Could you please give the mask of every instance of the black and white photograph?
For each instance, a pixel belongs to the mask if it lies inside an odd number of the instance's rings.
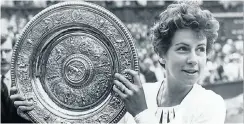
[[[244,124],[243,89],[243,70],[244,18],[244,0],[216,0],[212,1],[206,0],[139,0],[1,0],[1,74],[1,123],[70,123],[93,124],[101,123],[126,124]]]

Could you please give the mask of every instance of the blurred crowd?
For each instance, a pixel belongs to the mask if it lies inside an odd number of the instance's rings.
[[[220,38],[215,42],[213,51],[208,57],[206,70],[203,82],[198,82],[203,85],[212,84],[232,82],[236,81],[243,80],[243,35],[238,35],[235,39],[231,38],[227,38],[223,39]],[[136,42],[135,42],[138,49],[138,53],[142,78],[146,82],[152,82],[159,81],[163,80],[165,71],[162,67],[158,62],[159,56],[154,52],[150,37],[150,28],[146,25],[139,23],[135,23],[131,24],[126,24]]]
[[[214,45],[214,50],[211,55],[208,56],[207,65],[205,74],[203,82],[199,82],[203,85],[218,83],[222,83],[233,82],[239,80],[243,80],[243,40],[241,35],[239,35],[237,39],[228,39],[225,41],[220,41],[223,42],[227,42],[222,45],[220,43],[216,42]],[[138,54],[139,56],[141,73],[143,74],[146,81],[147,82],[154,82],[155,80],[159,81],[163,79],[162,75],[164,75],[164,69],[159,65],[158,61],[158,57],[153,50],[152,46],[150,45],[151,43],[144,42],[139,46],[138,47]]]
[[[241,34],[234,39],[226,38],[223,40],[218,40],[214,45],[214,50],[212,54],[208,57],[206,73],[205,74],[204,80],[202,83],[203,85],[208,84],[230,82],[238,80],[243,80],[243,38]],[[155,53],[153,49],[152,43],[150,41],[149,33],[150,26],[144,24],[137,22],[139,23],[127,23],[126,25],[130,31],[135,41],[137,48],[140,66],[141,77],[143,81],[148,83],[151,82],[159,81],[163,80],[165,71],[162,67],[158,62],[159,57]],[[23,14],[23,11],[16,11],[18,12],[8,14],[10,15],[5,18],[1,17],[1,34],[5,36],[9,42],[16,42],[18,38],[24,27],[27,23],[36,13],[33,13],[26,11]],[[57,3],[57,1],[47,0],[49,1],[32,0],[34,1],[13,1],[4,1],[1,6],[10,7],[14,6],[17,8],[31,5],[33,7],[46,7],[53,4]],[[122,5],[120,4],[126,4],[126,2],[118,3],[120,2],[115,2],[117,7]],[[111,4],[111,1],[108,1],[103,4]],[[141,5],[143,5],[146,3],[141,2],[137,2]],[[165,4],[163,2],[155,4]]]

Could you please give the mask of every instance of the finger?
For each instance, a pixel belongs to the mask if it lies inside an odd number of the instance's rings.
[[[23,118],[30,121],[30,119],[27,114],[25,114],[22,110],[21,111],[19,107],[17,110],[17,114]]]
[[[33,110],[34,108],[34,106],[19,106],[19,109],[24,112]]]
[[[14,104],[15,107],[24,106],[32,106],[34,104],[32,102],[24,101],[15,101]]]
[[[121,82],[129,89],[131,90],[134,89],[134,85],[127,79],[122,75],[118,73],[115,73],[115,78],[116,78]]]
[[[125,69],[124,72],[129,74],[132,75],[134,83],[135,84],[139,86],[142,86],[142,84],[140,80],[139,73],[136,71],[128,69]]]
[[[17,88],[14,86],[10,88],[10,95],[18,93],[17,92]]]
[[[123,93],[122,93],[114,84],[113,89],[122,99],[125,99],[127,96]]]
[[[25,98],[19,94],[13,94],[15,95],[11,95],[10,98],[12,101],[21,100],[21,101],[25,100]]]
[[[114,80],[114,83],[121,92],[125,94],[129,95],[132,94],[132,91],[131,91],[119,81],[118,80]],[[123,91],[124,91],[125,92],[123,92]]]

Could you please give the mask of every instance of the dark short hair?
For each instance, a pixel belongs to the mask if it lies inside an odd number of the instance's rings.
[[[159,16],[159,19],[154,25],[151,29],[151,36],[153,44],[154,50],[157,53],[161,55],[162,54],[166,54],[171,44],[172,37],[173,37],[175,32],[179,29],[191,29],[199,34],[199,36],[206,36],[207,40],[207,54],[212,51],[213,47],[213,44],[217,38],[218,37],[219,23],[213,16],[213,15],[210,11],[201,9],[198,4],[194,3],[186,2],[177,2],[179,3],[174,3],[168,6],[166,10],[162,12]]]

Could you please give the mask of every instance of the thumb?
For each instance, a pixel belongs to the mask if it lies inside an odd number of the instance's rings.
[[[18,93],[17,92],[17,88],[14,86],[10,88],[10,95]]]
[[[132,77],[135,85],[140,86],[142,86],[142,84],[140,80],[139,73],[139,72],[129,69],[125,69],[124,72],[130,74]]]

